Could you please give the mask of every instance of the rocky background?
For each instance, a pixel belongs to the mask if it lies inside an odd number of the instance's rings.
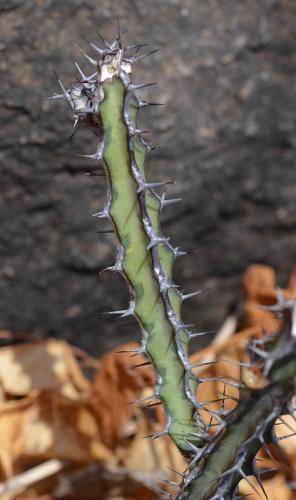
[[[189,291],[204,287],[215,287],[212,291],[190,301],[184,309],[184,317],[204,328],[218,328],[231,306],[240,299],[240,277],[247,265],[253,262],[271,264],[278,270],[278,284],[284,285],[296,261],[295,239],[296,219],[295,121],[296,15],[296,0],[183,0],[123,0],[119,2],[115,0],[2,0],[0,4],[1,20],[0,40],[1,70],[1,180],[0,219],[1,286],[0,328],[65,338],[95,354],[99,354],[125,340],[138,338],[136,326],[119,327],[100,313],[127,305],[126,285],[118,278],[105,274],[98,276],[98,270],[114,262],[114,240],[112,235],[97,232],[108,227],[90,216],[103,206],[105,191],[104,178],[83,175],[94,165],[74,155],[93,153],[96,146],[96,138],[83,129],[69,142],[72,129],[72,113],[65,103],[41,100],[59,90],[53,69],[68,86],[75,77],[73,61],[77,59],[86,70],[90,67],[73,46],[73,41],[85,49],[88,40],[100,43],[96,30],[110,40],[114,37],[117,17],[128,31],[124,36],[129,43],[148,42],[162,50],[138,65],[135,77],[136,82],[158,81],[160,85],[143,91],[143,97],[162,102],[167,105],[143,111],[141,119],[144,127],[151,129],[151,140],[164,146],[151,154],[149,162],[152,179],[175,179],[177,183],[168,187],[171,195],[181,194],[184,202],[167,208],[163,216],[163,229],[178,246],[195,251],[176,264],[176,281]]]

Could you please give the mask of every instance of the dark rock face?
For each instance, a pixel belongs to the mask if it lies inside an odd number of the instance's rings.
[[[168,105],[143,111],[141,121],[152,133],[152,141],[166,146],[152,153],[150,159],[151,179],[177,179],[177,185],[168,186],[171,195],[181,194],[183,202],[177,206],[168,207],[163,215],[164,230],[178,246],[199,251],[180,260],[176,265],[176,281],[183,284],[186,290],[215,286],[217,290],[191,300],[184,309],[185,319],[194,320],[203,328],[215,328],[222,320],[230,303],[238,300],[240,275],[251,262],[271,264],[278,270],[278,282],[283,285],[295,262],[296,194],[295,146],[295,71],[296,67],[295,0],[250,0],[246,2],[235,0],[198,2],[192,1],[86,0],[63,2],[59,0],[7,0],[1,4],[0,67],[5,78],[1,85],[1,231],[0,235],[1,283],[0,327],[30,333],[63,337],[95,353],[99,353],[124,340],[138,338],[135,326],[116,328],[116,321],[107,319],[101,312],[124,306],[127,302],[126,285],[114,276],[98,275],[98,270],[114,262],[114,236],[97,232],[108,227],[90,216],[104,205],[105,179],[82,174],[95,166],[74,155],[94,153],[97,138],[83,129],[68,143],[72,131],[71,112],[65,103],[41,100],[59,90],[52,69],[57,71],[67,86],[75,77],[73,59],[77,58],[86,71],[90,68],[73,46],[72,41],[86,48],[82,37],[100,42],[95,30],[101,31],[108,40],[114,37],[117,16],[129,31],[125,36],[129,42],[148,42],[163,50],[141,63],[136,71],[135,81],[159,81],[160,86],[142,91],[144,97],[162,102]]]

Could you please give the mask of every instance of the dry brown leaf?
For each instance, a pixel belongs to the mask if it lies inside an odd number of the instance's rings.
[[[24,399],[17,401],[8,401],[0,405],[0,461],[1,479],[11,477],[15,472],[15,463],[22,453],[23,447],[23,434],[24,430],[31,421],[34,404],[38,396],[37,391]]]
[[[296,268],[294,268],[290,277],[289,284],[287,289],[287,293],[290,298],[296,298]]]
[[[6,393],[16,396],[26,396],[33,390],[54,390],[74,400],[80,398],[82,393],[87,392],[90,388],[90,384],[84,376],[81,371],[78,364],[73,355],[70,347],[66,342],[52,339],[45,340],[4,347],[0,349],[0,379]]]
[[[114,456],[101,442],[98,424],[92,410],[88,405],[87,401],[83,402],[72,401],[56,393],[48,391],[40,393],[36,392],[27,397],[17,401],[9,401],[0,405],[0,462],[2,470],[2,478],[10,477],[15,473],[49,458],[56,458],[78,463],[87,463],[95,460],[101,462],[112,462]]]
[[[275,290],[276,284],[275,273],[273,268],[268,266],[255,264],[249,266],[245,272],[242,279],[242,285],[246,302],[247,301],[250,301],[258,303],[268,303],[266,304],[274,303],[276,299],[276,295]]]
[[[61,395],[51,391],[43,391],[36,400],[30,424],[23,429],[23,446],[22,453],[23,461],[27,462],[28,459],[34,459],[39,461],[54,458],[76,462],[87,463],[93,460],[104,462],[112,462],[112,453],[101,443],[100,431],[98,423],[92,409],[89,405],[88,400],[76,402],[64,397]]]
[[[255,325],[262,328],[263,332],[269,332],[277,331],[280,323],[270,312],[260,309],[259,305],[265,305],[267,306],[276,303],[275,278],[275,272],[271,267],[262,265],[252,265],[247,268],[242,280],[242,285],[245,299],[243,316],[240,321],[240,328],[246,328]]]
[[[106,354],[101,361],[101,367],[94,381],[94,393],[92,397],[92,403],[99,422],[103,442],[109,447],[113,448],[130,435],[136,433],[137,421],[141,415],[141,410],[135,405],[130,403],[141,398],[141,394],[144,388],[154,386],[154,376],[153,371],[149,365],[136,368],[132,368],[133,365],[144,363],[148,361],[141,355],[133,356],[129,353],[118,353],[119,350],[123,350],[134,349],[140,346],[135,343],[123,344],[118,348]]]
[[[171,439],[166,436],[159,439],[151,439],[146,436],[163,431],[163,424],[152,421],[147,417],[140,419],[138,431],[130,445],[123,450],[121,461],[122,465],[129,470],[149,472],[158,471],[158,477],[169,479],[172,475],[168,468],[181,472],[185,471],[186,463],[179,451]]]
[[[268,500],[295,500],[295,496],[287,484],[284,474],[278,473],[273,477],[269,479],[264,479],[263,483],[266,493]],[[257,494],[251,486],[246,480],[242,480],[239,484],[239,490],[241,495],[250,495],[247,497],[251,500],[261,500],[266,498],[257,481],[253,476],[249,476],[248,480],[254,487],[257,490]]]
[[[290,415],[283,415],[276,423],[275,428],[275,432],[277,436],[280,440],[280,446],[283,451],[289,462],[290,467],[287,471],[287,476],[289,476],[291,480],[296,481],[296,420],[295,422],[296,414],[296,410],[294,413],[294,418]],[[281,460],[281,456],[277,456],[275,455],[278,460]]]

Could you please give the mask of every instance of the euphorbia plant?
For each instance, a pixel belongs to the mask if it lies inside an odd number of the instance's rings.
[[[132,316],[138,321],[142,334],[142,344],[131,354],[145,353],[154,367],[157,381],[152,400],[161,400],[167,417],[167,425],[161,434],[168,434],[188,461],[188,469],[180,486],[179,498],[205,499],[210,498],[233,498],[239,481],[250,474],[255,474],[261,484],[254,458],[259,448],[275,438],[273,427],[275,420],[285,411],[292,411],[289,405],[293,392],[296,369],[295,326],[295,304],[283,301],[278,304],[286,319],[282,333],[267,339],[259,346],[255,341],[250,345],[251,367],[256,363],[266,378],[264,389],[249,389],[242,380],[224,380],[225,385],[234,385],[241,391],[236,409],[226,415],[222,403],[221,410],[211,410],[206,403],[199,402],[196,396],[197,386],[209,379],[197,378],[187,355],[190,338],[203,334],[192,330],[181,319],[181,307],[183,301],[199,293],[185,294],[173,282],[172,271],[174,260],[185,253],[172,245],[168,237],[164,236],[160,226],[160,213],[166,206],[180,200],[167,198],[164,183],[148,179],[146,173],[146,161],[149,151],[153,148],[137,125],[138,109],[150,105],[139,97],[138,92],[149,84],[137,84],[132,81],[133,66],[144,57],[138,53],[143,45],[123,46],[120,32],[112,44],[105,42],[103,49],[92,43],[93,57],[83,53],[95,71],[87,76],[76,63],[80,78],[67,89],[60,83],[62,95],[55,94],[53,98],[65,98],[73,109],[75,126],[83,125],[95,131],[98,137],[98,145],[94,154],[86,155],[89,159],[103,164],[107,182],[106,204],[96,217],[109,219],[117,238],[117,259],[110,271],[120,273],[125,279],[129,293],[128,309],[109,312],[123,317]],[[199,412],[203,409],[211,415],[211,423],[206,426]],[[209,431],[215,425],[215,433]]]

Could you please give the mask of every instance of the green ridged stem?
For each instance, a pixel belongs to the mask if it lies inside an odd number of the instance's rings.
[[[195,408],[186,396],[184,386],[185,370],[179,358],[174,337],[174,330],[168,318],[157,280],[155,276],[152,258],[152,251],[147,249],[149,241],[143,225],[138,188],[131,172],[128,129],[124,119],[124,103],[126,92],[125,86],[120,78],[114,77],[102,83],[104,98],[100,105],[100,116],[105,133],[103,153],[111,194],[110,215],[120,244],[124,250],[122,266],[124,276],[130,288],[131,300],[135,301],[134,312],[142,327],[148,335],[147,342],[147,353],[153,364],[159,381],[158,393],[168,417],[167,431],[181,451],[185,453],[192,451],[191,443],[200,447],[202,441],[197,436],[197,430],[194,418]],[[160,201],[147,189],[145,197],[148,212],[155,229],[159,228]],[[173,257],[163,244],[159,244],[158,250],[162,268],[168,279],[172,278]],[[145,170],[146,147],[137,139],[135,147],[135,156],[138,167],[144,176]],[[169,296],[176,309],[176,315],[180,317],[181,300],[172,289]],[[184,350],[188,349],[187,335],[182,331]],[[133,112],[135,116],[135,102]]]
[[[270,432],[275,422],[283,413],[286,405],[293,395],[296,373],[296,354],[294,345],[291,350],[295,352],[293,360],[293,354],[284,357],[279,365],[274,367],[269,377],[271,382],[265,389],[249,391],[241,395],[239,406],[233,413],[226,431],[214,444],[219,446],[211,452],[206,459],[198,475],[181,494],[180,498],[188,500],[206,500],[216,497],[222,475],[236,465],[240,451],[246,447],[247,456],[244,465],[246,475],[252,475],[251,465],[256,454],[262,446],[262,442],[255,436],[260,423],[265,433]],[[218,494],[217,498],[225,500],[232,500],[235,488],[243,477],[239,471],[233,470],[229,479],[229,483],[225,492]]]

